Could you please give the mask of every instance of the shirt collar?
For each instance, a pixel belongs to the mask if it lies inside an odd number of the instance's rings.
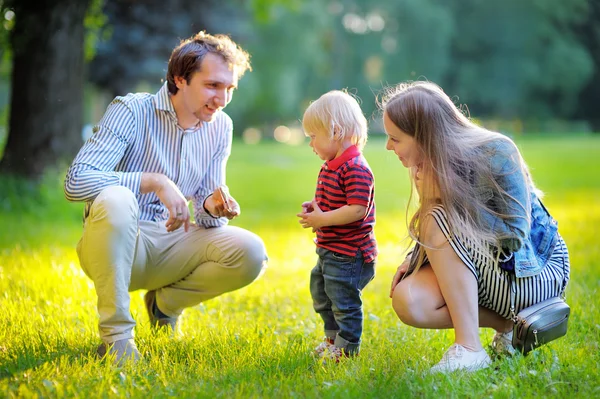
[[[326,162],[327,167],[332,170],[336,170],[346,162],[351,159],[361,155],[360,151],[354,144],[348,148],[338,157]]]
[[[167,85],[167,82],[165,82],[159,91],[155,95],[155,105],[158,110],[163,110],[175,113],[175,110],[171,101]]]
[[[159,91],[155,94],[154,98],[156,109],[169,112],[175,120],[175,123],[178,123],[177,119],[177,115],[172,102],[170,93],[168,89],[167,83],[166,81]],[[202,126],[204,122],[198,121],[197,125],[193,129],[195,130]]]

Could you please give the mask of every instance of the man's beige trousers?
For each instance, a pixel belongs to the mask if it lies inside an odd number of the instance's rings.
[[[187,233],[182,228],[170,233],[166,232],[165,221],[140,221],[138,204],[135,196],[129,189],[121,186],[113,186],[102,191],[95,200],[85,222],[83,235],[77,246],[77,251],[83,270],[94,282],[98,298],[99,328],[102,340],[107,343],[133,337],[134,320],[130,312],[130,292],[140,289],[155,290],[158,308],[169,317],[178,317],[185,308],[196,305],[213,297],[244,287],[256,279],[266,266],[267,255],[263,241],[255,234],[243,229],[232,226],[205,229],[192,225]]]

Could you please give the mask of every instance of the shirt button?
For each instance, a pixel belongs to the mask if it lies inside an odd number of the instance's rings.
[[[322,181],[319,181],[319,184],[322,184]]]

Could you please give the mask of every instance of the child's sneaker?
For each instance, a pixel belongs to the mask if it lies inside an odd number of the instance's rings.
[[[433,373],[438,373],[436,372],[447,373],[458,370],[471,371],[475,371],[486,368],[491,364],[491,360],[485,349],[475,352],[470,351],[458,344],[453,344],[445,353],[439,363],[434,366],[429,370]]]
[[[327,352],[332,350],[332,348],[335,348],[333,339],[325,337],[321,343],[315,348],[313,352],[315,356],[321,357]]]
[[[494,352],[498,355],[514,355],[516,352],[516,350],[512,344],[513,332],[511,329],[510,331],[505,333],[497,332],[494,336],[492,341],[491,346]]]
[[[328,349],[324,351],[320,357],[321,357],[323,365],[325,365],[328,363],[339,363],[342,358],[348,356],[341,348],[334,346],[336,345],[331,345]]]

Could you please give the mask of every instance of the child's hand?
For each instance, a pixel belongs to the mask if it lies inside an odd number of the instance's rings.
[[[315,200],[311,202],[306,202],[302,204],[303,212],[296,215],[300,218],[299,222],[303,228],[312,228],[313,232],[323,226],[322,221],[322,215],[324,214],[320,208]]]
[[[303,213],[308,213],[313,211],[314,209],[312,203],[312,201],[305,201],[307,202],[303,202],[302,205]]]

